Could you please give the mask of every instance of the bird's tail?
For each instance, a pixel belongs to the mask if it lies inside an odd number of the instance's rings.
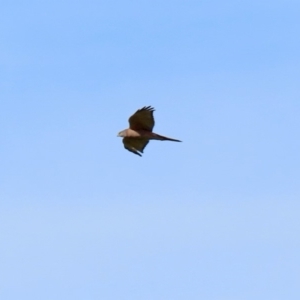
[[[170,141],[178,142],[182,142],[182,141],[175,139],[170,138],[160,135],[159,135],[155,133],[153,133],[155,139],[163,141],[167,140]]]

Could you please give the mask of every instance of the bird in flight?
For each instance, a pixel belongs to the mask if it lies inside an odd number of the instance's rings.
[[[155,123],[153,115],[154,107],[148,106],[140,109],[135,112],[129,119],[129,128],[119,132],[118,137],[123,137],[124,148],[133,153],[137,155],[142,156],[140,153],[142,153],[149,142],[151,140],[170,141],[181,142],[180,140],[169,138],[152,132]]]

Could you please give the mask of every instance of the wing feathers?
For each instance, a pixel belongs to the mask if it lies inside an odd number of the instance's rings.
[[[143,153],[143,151],[149,142],[149,140],[147,139],[140,138],[136,138],[125,137],[123,140],[124,148],[131,152],[140,156],[142,155],[139,152]]]
[[[150,106],[146,106],[136,111],[129,119],[130,129],[137,130],[143,130],[152,131],[153,128],[155,123],[153,115],[153,112],[156,110],[152,107]]]

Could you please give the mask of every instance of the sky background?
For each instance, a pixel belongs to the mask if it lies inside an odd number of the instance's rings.
[[[1,1],[0,24],[0,298],[4,300],[92,300],[96,299],[161,300],[231,300],[300,299],[300,141],[299,137],[300,125],[300,2],[290,0],[264,1],[260,0],[146,1],[47,0],[43,1]],[[183,143],[150,142],[141,158],[125,150],[117,133],[128,127],[128,117],[144,105],[155,106],[156,133],[183,140]]]

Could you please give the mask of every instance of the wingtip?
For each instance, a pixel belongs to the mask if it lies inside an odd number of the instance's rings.
[[[145,106],[140,109],[140,110],[144,110],[155,111],[155,108],[150,105],[151,106]]]

